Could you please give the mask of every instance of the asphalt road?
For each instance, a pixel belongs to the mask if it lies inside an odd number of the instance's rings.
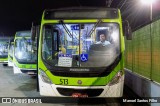
[[[34,78],[28,75],[24,74],[18,74],[14,75],[13,72],[13,68],[11,67],[6,67],[1,64],[0,65],[0,97],[19,97],[19,98],[28,97],[43,98],[45,97],[40,96],[36,89],[36,78]],[[137,98],[137,94],[136,96],[129,88],[125,86],[124,89],[124,93],[123,97],[118,99],[114,98],[109,99],[101,98],[91,98],[83,99],[85,98],[80,99],[76,98],[55,98],[57,97],[49,98],[51,97],[41,100],[46,102],[49,101],[49,103],[41,103],[43,104],[35,103],[24,103],[26,104],[18,103],[0,103],[0,106],[138,106],[136,105],[144,106],[148,106],[147,104],[141,103],[140,104],[136,103],[124,103],[122,98],[129,99]],[[1,99],[3,98],[0,98]],[[0,100],[1,101],[3,100]]]

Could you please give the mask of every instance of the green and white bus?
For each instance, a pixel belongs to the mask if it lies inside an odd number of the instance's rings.
[[[124,73],[124,39],[122,25],[121,15],[119,9],[101,8],[66,8],[64,9],[45,10],[42,17],[39,37],[38,58],[38,80],[40,95],[46,96],[67,97],[120,97],[123,95]],[[108,44],[103,44],[98,40],[101,40],[100,36],[101,34],[105,35],[105,39]],[[128,29],[127,32],[131,32]],[[131,36],[128,33],[127,36]],[[129,27],[124,27],[126,29]]]
[[[7,37],[0,37],[0,63],[3,63],[3,66],[7,66],[8,64],[8,48],[9,38]]]
[[[14,39],[11,39],[8,46],[8,66],[13,66],[13,58],[14,44]]]
[[[14,40],[14,50],[13,61],[14,65],[13,67],[15,75],[17,73],[25,73],[30,75],[34,75],[36,74],[37,64],[37,53],[33,51],[32,47],[31,32],[32,31],[20,31],[16,32]]]

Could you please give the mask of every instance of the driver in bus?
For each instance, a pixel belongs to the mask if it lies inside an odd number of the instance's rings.
[[[96,42],[96,44],[102,44],[104,46],[111,44],[110,42],[106,40],[106,38],[105,34],[100,34],[99,38],[100,36],[100,41]]]

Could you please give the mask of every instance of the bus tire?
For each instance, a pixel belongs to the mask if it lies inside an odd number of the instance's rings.
[[[8,66],[8,64],[3,64],[3,66]]]

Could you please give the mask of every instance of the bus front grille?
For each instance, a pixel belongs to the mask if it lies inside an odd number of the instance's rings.
[[[100,88],[96,89],[80,89],[66,88],[57,88],[58,91],[61,95],[66,96],[72,96],[72,94],[76,93],[87,94],[89,98],[90,97],[94,97],[98,96],[102,93],[104,89],[98,89]]]

